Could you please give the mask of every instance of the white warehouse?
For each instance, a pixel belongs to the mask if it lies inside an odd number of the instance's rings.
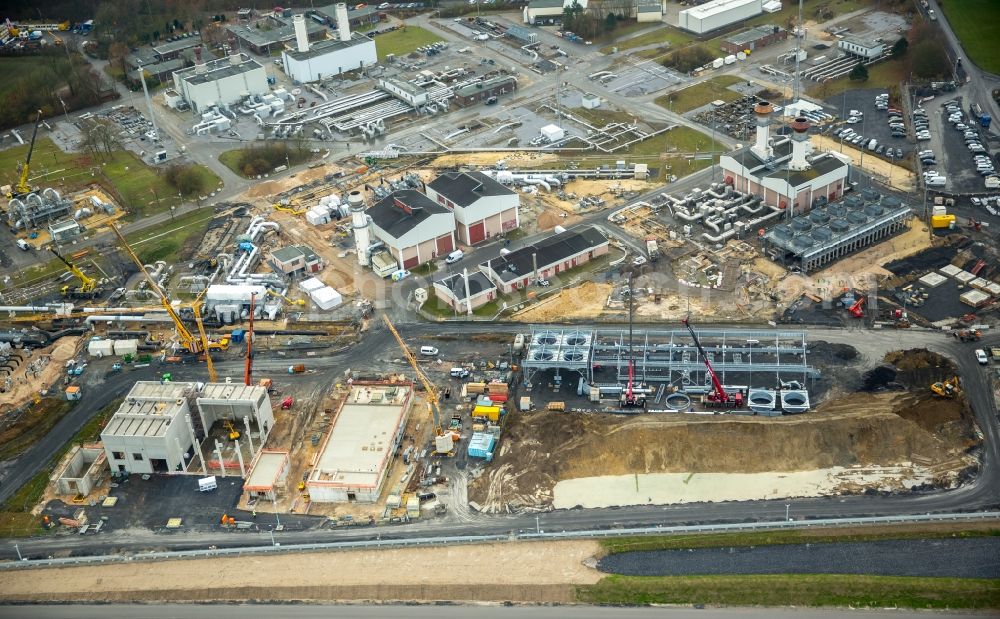
[[[678,27],[696,34],[703,34],[752,17],[762,14],[764,0],[714,0],[714,1],[680,11],[678,15]]]
[[[229,105],[240,101],[249,95],[263,95],[269,92],[266,71],[260,63],[244,54],[235,54],[228,57],[200,64],[173,73],[174,88],[195,112],[202,112],[216,105]]]
[[[346,6],[342,3],[336,6],[338,27],[337,38],[324,40],[314,43],[309,42],[303,15],[294,15],[293,20],[296,36],[296,45],[294,50],[283,50],[282,55],[282,63],[285,73],[294,80],[301,83],[318,81],[323,78],[338,75],[342,73],[375,65],[377,61],[376,42],[362,34],[350,32]]]

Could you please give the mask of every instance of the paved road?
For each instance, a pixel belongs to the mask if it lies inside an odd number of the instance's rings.
[[[471,616],[483,619],[641,619],[665,617],[671,619],[837,619],[858,616],[859,611],[843,609],[769,608],[712,608],[707,610],[687,607],[655,608],[621,608],[574,606],[522,606],[510,607],[486,605],[466,606],[415,605],[401,606],[386,605],[372,606],[330,605],[215,605],[207,606],[194,604],[174,605],[120,605],[49,606],[38,605],[0,607],[0,618],[37,619],[161,619],[212,617],[216,619],[244,619],[249,615],[264,614],[291,619],[317,619],[331,617],[337,619],[464,619]],[[889,616],[895,619],[968,619],[971,615],[948,612],[887,610],[883,611],[865,611],[864,616]]]
[[[744,548],[711,548],[684,550],[620,553],[606,557],[599,562],[598,569],[607,573],[641,576],[787,574],[813,574],[817,573],[925,577],[1000,578],[1000,539],[996,538],[969,539],[893,540],[869,542],[787,545]]]
[[[904,331],[871,331],[806,328],[812,340],[853,344],[868,363],[880,359],[885,351],[903,348],[929,347],[954,359],[985,438],[982,470],[976,479],[954,490],[882,496],[855,496],[726,503],[714,503],[579,510],[560,510],[540,515],[538,524],[544,531],[565,531],[699,523],[774,521],[784,519],[786,502],[791,504],[790,516],[795,520],[882,515],[888,516],[975,510],[1000,504],[1000,456],[996,406],[987,384],[985,370],[972,359],[971,349],[940,333],[915,329]],[[39,559],[58,553],[85,555],[140,551],[154,546],[165,549],[250,546],[271,544],[268,534],[184,531],[165,536],[154,532],[133,530],[126,532],[114,531],[94,537],[45,537],[19,541],[22,554]],[[482,515],[470,522],[439,519],[376,529],[324,530],[281,532],[281,541],[285,544],[382,538],[387,540],[424,536],[450,536],[535,531],[535,515]],[[342,370],[347,358],[381,358],[394,346],[386,330],[377,330],[342,355],[302,360],[317,369]],[[524,326],[456,323],[448,325],[448,333],[469,334],[482,331],[512,333]],[[399,326],[405,338],[414,340],[441,332],[439,325],[413,324]],[[24,457],[15,464],[14,473],[28,480],[43,464]],[[97,410],[114,396],[95,391],[90,406]],[[13,543],[9,541],[0,546],[0,556],[14,557]],[[983,345],[1000,345],[1000,334],[992,334],[984,339]],[[239,361],[220,363],[221,371]],[[280,363],[285,366],[298,360],[285,358]]]

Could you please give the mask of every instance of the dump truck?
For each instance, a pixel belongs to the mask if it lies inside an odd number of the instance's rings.
[[[650,238],[645,240],[646,244],[646,247],[649,259],[651,262],[655,262],[659,256],[659,252],[658,245],[656,239]]]
[[[294,365],[290,365],[287,370],[289,374],[293,374],[304,373],[306,368],[303,364],[298,364]]]

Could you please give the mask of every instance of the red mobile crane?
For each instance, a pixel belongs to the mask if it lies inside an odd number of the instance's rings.
[[[715,406],[724,406],[739,407],[743,406],[743,393],[738,390],[731,394],[726,392],[722,384],[714,370],[695,332],[689,323],[689,317],[681,320],[690,333],[699,352],[704,359],[704,363],[711,378],[713,386],[713,391],[708,394],[706,403]]]
[[[620,403],[623,407],[630,408],[646,408],[646,398],[643,391],[636,389],[635,378],[635,369],[633,351],[633,304],[634,296],[633,279],[630,274],[629,281],[629,333],[628,356],[628,382],[622,399]]]
[[[246,386],[251,386],[252,382],[253,346],[253,324],[255,308],[255,293],[251,293],[250,307],[249,312],[249,326],[247,336],[246,356],[245,365],[244,382]]]

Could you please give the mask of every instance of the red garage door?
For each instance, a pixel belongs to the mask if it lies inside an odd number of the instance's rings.
[[[418,259],[416,256],[404,261],[403,268],[406,269],[410,269],[416,267],[418,264]]]
[[[470,244],[475,244],[485,240],[485,226],[484,222],[480,222],[469,227]]]
[[[451,235],[445,235],[438,238],[436,243],[437,247],[437,256],[445,256],[453,251],[454,249]]]

